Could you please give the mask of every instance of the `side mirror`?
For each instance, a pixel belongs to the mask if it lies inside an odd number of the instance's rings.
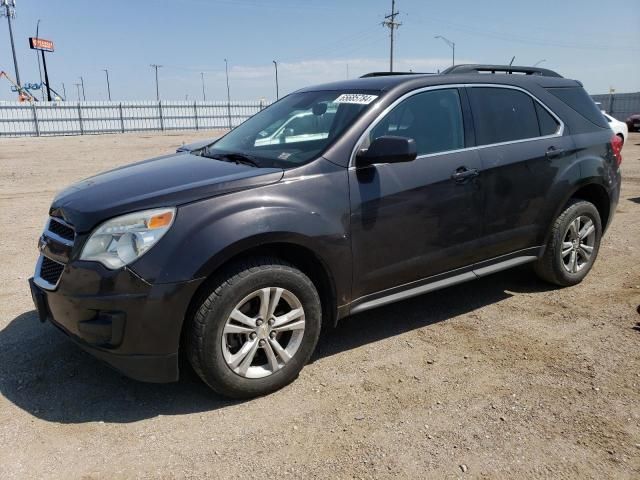
[[[368,149],[358,151],[356,158],[357,166],[365,166],[380,163],[395,163],[413,161],[417,156],[417,152],[415,140],[411,138],[392,136],[383,136],[374,140],[371,144]]]

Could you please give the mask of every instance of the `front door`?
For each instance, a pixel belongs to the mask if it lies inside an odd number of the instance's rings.
[[[478,260],[475,247],[481,233],[483,200],[478,173],[481,168],[479,154],[475,149],[465,150],[465,135],[460,93],[455,87],[418,92],[400,102],[369,131],[359,148],[366,148],[374,138],[387,135],[402,136],[415,139],[419,157],[412,162],[374,165],[362,168],[351,166],[349,170],[353,264],[354,272],[353,299],[471,264]]]

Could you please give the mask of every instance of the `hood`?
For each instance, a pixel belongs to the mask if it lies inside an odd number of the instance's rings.
[[[70,186],[55,196],[49,214],[61,217],[73,225],[78,233],[88,232],[101,222],[118,215],[146,209],[179,205],[231,192],[279,182],[283,175],[283,170],[278,168],[257,168],[247,165],[231,163],[185,153],[177,153],[129,165],[88,178]]]

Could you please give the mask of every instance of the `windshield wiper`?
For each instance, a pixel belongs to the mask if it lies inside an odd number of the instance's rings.
[[[210,153],[206,150],[204,153],[204,157],[230,162],[252,166],[260,169],[260,165],[250,156],[245,154],[239,153]]]

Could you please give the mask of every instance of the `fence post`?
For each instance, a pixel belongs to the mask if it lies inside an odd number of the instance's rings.
[[[121,128],[121,132],[124,133],[125,133],[125,128],[123,114],[122,102],[120,102],[119,105],[119,113]]]
[[[80,134],[83,135],[84,133],[83,123],[82,114],[81,102],[78,102],[77,106],[78,112],[79,126],[80,130]]]
[[[38,119],[36,106],[35,102],[31,102],[32,107],[33,117],[36,135],[36,136],[40,136],[39,123]]]
[[[160,101],[158,102],[159,112],[159,116],[161,131],[164,131],[164,122],[163,118],[162,101]]]
[[[198,102],[194,101],[194,110],[195,126],[196,130],[199,130],[198,118],[197,109],[197,103]]]

